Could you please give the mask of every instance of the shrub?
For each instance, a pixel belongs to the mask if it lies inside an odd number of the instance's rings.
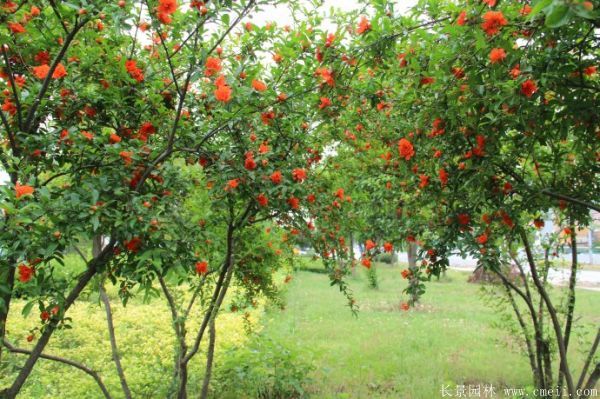
[[[377,289],[378,287],[378,280],[377,276],[376,267],[372,266],[371,268],[367,269],[367,274],[368,286],[373,289]]]
[[[375,256],[374,259],[377,262],[389,264],[391,265],[397,262],[397,256],[393,253],[382,253]]]
[[[216,368],[213,383],[213,397],[224,399],[231,398],[290,399],[308,397],[304,389],[310,382],[309,374],[314,367],[296,349],[256,334],[244,347],[231,347],[220,357],[220,361]]]

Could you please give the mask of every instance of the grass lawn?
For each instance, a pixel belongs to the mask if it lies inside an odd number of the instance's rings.
[[[480,286],[466,282],[469,273],[449,271],[446,280],[429,283],[420,309],[407,312],[398,309],[406,282],[400,275],[401,268],[379,267],[380,289],[368,289],[365,271],[361,270],[351,280],[351,285],[361,309],[358,317],[354,317],[345,305],[345,299],[337,290],[330,287],[325,275],[303,271],[298,272],[290,284],[286,311],[273,310],[266,314],[263,333],[270,338],[292,342],[310,353],[316,368],[312,376],[314,381],[309,390],[314,398],[440,398],[441,385],[450,385],[454,392],[457,384],[493,384],[500,396],[504,387],[523,388],[531,385],[531,374],[526,357],[519,354],[513,339],[505,330],[494,326],[497,319],[494,310],[484,304]],[[580,290],[577,300],[579,322],[597,327],[599,320],[600,293]],[[574,342],[572,364],[582,363]],[[586,338],[591,341],[589,333]]]

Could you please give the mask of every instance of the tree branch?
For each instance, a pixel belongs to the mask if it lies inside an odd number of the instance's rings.
[[[97,372],[88,367],[81,363],[75,362],[75,361],[57,356],[45,354],[41,353],[39,357],[43,359],[50,360],[65,364],[71,366],[80,370],[91,376],[96,382],[104,395],[105,399],[112,399],[106,387]],[[32,351],[16,347],[9,342],[5,338],[3,343],[6,348],[12,353],[31,355]]]
[[[80,22],[76,23],[74,27],[64,41],[60,51],[54,60],[46,77],[43,82],[42,86],[28,113],[24,124],[22,130],[30,133],[32,128],[35,117],[35,114],[45,94],[49,87],[53,74],[57,67],[64,57],[70,45],[79,31],[89,20],[85,19]]]
[[[18,124],[19,128],[22,128],[22,108],[20,102],[20,97],[18,93],[18,87],[15,82],[12,70],[8,56],[6,52],[7,48],[7,45],[2,45],[2,50],[3,56],[6,66],[10,84],[13,92],[13,96],[15,101],[15,105],[17,109]]]

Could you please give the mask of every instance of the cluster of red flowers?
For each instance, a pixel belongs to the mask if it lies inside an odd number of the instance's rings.
[[[492,36],[498,33],[502,27],[507,25],[508,23],[502,12],[498,11],[487,11],[483,16],[483,22],[481,26],[488,36]]]
[[[442,188],[446,186],[447,184],[449,175],[448,174],[444,168],[440,168],[438,174],[439,178]]]
[[[205,75],[207,76],[211,76],[215,75],[220,72],[222,68],[220,59],[215,57],[208,57],[205,63]]]
[[[257,196],[257,202],[258,202],[260,206],[265,207],[268,205],[268,198],[262,193]]]
[[[280,171],[275,171],[270,175],[270,179],[272,183],[276,184],[280,184],[282,180],[282,175]]]
[[[521,88],[521,93],[528,98],[532,97],[537,91],[538,89],[537,85],[533,80],[529,79],[522,83]]]
[[[414,156],[415,152],[413,146],[411,142],[404,138],[403,138],[399,140],[398,146],[398,150],[401,157],[408,161],[409,160]]]
[[[11,101],[8,97],[4,99],[4,102],[1,109],[11,115],[15,115],[17,112],[17,106],[13,103]]]
[[[321,103],[319,105],[319,109],[324,109],[330,106],[331,106],[331,101],[329,98],[325,97],[321,97],[320,99]]]
[[[10,31],[14,34],[22,34],[26,32],[25,27],[21,23],[17,22],[8,22],[7,24]],[[30,12],[24,14],[22,22],[25,24],[33,18],[38,16],[41,14],[41,10],[35,6],[31,6]],[[11,1],[7,1],[1,8],[11,13],[17,12],[17,9],[21,7]]]
[[[245,160],[244,165],[245,169],[249,170],[250,171],[256,169],[257,165],[254,159],[254,156],[252,152],[250,151],[248,151],[245,156]]]
[[[365,243],[365,250],[368,251],[372,250],[372,249],[376,248],[377,245],[372,240],[368,239]]]
[[[476,239],[479,244],[484,245],[487,243],[488,239],[488,235],[486,233],[482,233],[484,234],[479,235]]]
[[[507,55],[504,49],[502,48],[495,48],[491,50],[489,57],[492,64],[499,63],[503,61],[506,57]]]
[[[472,152],[477,156],[482,157],[485,155],[485,147],[486,141],[484,136],[482,135],[478,135],[476,136],[477,146],[473,148]]]
[[[306,172],[304,169],[300,168],[297,168],[292,171],[292,177],[294,181],[299,182],[303,182],[306,178],[307,177]]]
[[[43,64],[32,68],[35,76],[39,79],[45,79],[49,73],[51,68],[48,64]],[[59,63],[54,70],[52,74],[52,79],[59,79],[68,75],[66,69],[62,63]]]
[[[297,209],[299,208],[300,200],[296,197],[291,196],[287,201],[291,208],[293,209]]]
[[[419,186],[419,188],[425,188],[429,183],[429,176],[428,176],[424,174],[420,174],[419,177],[420,181]]]
[[[336,84],[335,83],[333,76],[333,71],[330,69],[324,67],[320,67],[316,69],[315,74],[316,76],[320,76],[321,77],[323,82],[332,87]]]
[[[138,134],[134,137],[146,143],[148,139],[152,134],[156,133],[156,129],[152,123],[150,122],[144,122],[141,126],[137,133]]]
[[[125,67],[130,76],[137,81],[140,82],[144,81],[144,75],[142,70],[141,69],[137,67],[137,62],[134,60],[129,60],[125,62]]]
[[[431,137],[436,137],[444,134],[445,132],[445,123],[441,118],[437,118],[433,121],[432,126],[432,130],[428,137],[433,138]]]
[[[132,162],[132,158],[133,153],[129,151],[121,151],[119,154],[122,159],[127,166],[131,164]]]
[[[456,22],[458,26],[463,26],[466,24],[467,20],[467,15],[466,11],[461,11],[461,12],[457,18]]]
[[[171,15],[177,11],[177,0],[159,0],[159,4],[157,8],[157,16],[161,23],[166,24],[171,23]]]
[[[138,237],[133,237],[133,238],[129,240],[124,242],[124,245],[127,250],[134,253],[137,253],[141,247],[142,243],[142,240]]]
[[[253,79],[251,84],[254,89],[259,92],[263,92],[267,90],[267,87],[265,83],[259,80]]]
[[[19,277],[18,277],[21,282],[25,283],[31,280],[32,277],[34,273],[34,268],[26,265],[22,264],[18,266]]]
[[[263,124],[266,125],[270,125],[272,120],[275,119],[275,115],[276,116],[274,111],[269,111],[261,113],[261,119]]]
[[[204,275],[208,273],[208,262],[204,261],[198,261],[200,262],[196,262],[195,267],[196,273],[201,274],[199,275]]]
[[[26,185],[21,185],[21,184],[17,182],[15,186],[15,188],[16,198],[20,198],[20,197],[28,195],[32,195],[35,190],[34,187]]]
[[[217,100],[221,102],[226,103],[231,100],[232,89],[226,84],[225,77],[221,74],[215,81],[216,90],[214,91],[214,95]]]
[[[362,16],[360,20],[357,28],[356,31],[358,34],[362,34],[366,32],[371,29],[371,24],[368,19],[364,16]]]

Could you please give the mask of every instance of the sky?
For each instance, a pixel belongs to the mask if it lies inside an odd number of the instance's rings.
[[[284,5],[280,5],[278,6],[266,6],[261,12],[252,14],[252,21],[260,25],[269,21],[275,21],[279,25],[291,25],[293,21],[288,8]],[[323,15],[326,15],[332,7],[344,11],[349,11],[361,8],[361,6],[357,0],[324,0],[322,8],[323,12]],[[401,12],[407,10],[416,4],[418,0],[389,0],[393,3],[396,10]]]

